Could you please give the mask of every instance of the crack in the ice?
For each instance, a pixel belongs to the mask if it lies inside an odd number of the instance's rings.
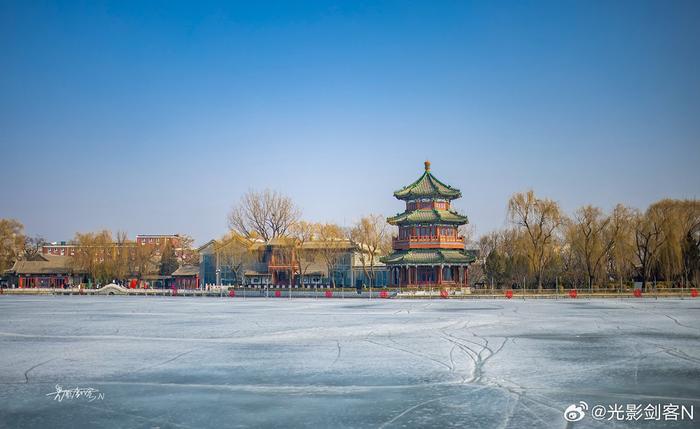
[[[25,385],[29,383],[29,378],[28,376],[30,372],[38,367],[43,365],[56,359],[57,358],[53,358],[37,364],[28,369],[24,372],[25,381]]]
[[[674,317],[667,314],[664,314],[664,316],[672,320],[677,325],[688,329],[699,330],[698,328],[686,325],[681,323]]]
[[[700,359],[689,355],[682,351],[676,348],[665,347],[660,345],[656,345],[659,349],[663,350],[663,352],[669,355],[680,359],[689,362],[696,364],[700,364]]]
[[[148,366],[137,369],[134,373],[144,371],[150,369],[151,369],[165,365],[174,361],[181,357],[186,355],[195,351],[197,349],[194,349],[187,351],[179,354],[165,361]]]

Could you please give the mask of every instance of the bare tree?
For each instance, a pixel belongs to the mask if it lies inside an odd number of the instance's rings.
[[[612,222],[612,218],[604,215],[603,211],[597,207],[588,205],[578,209],[575,213],[573,219],[566,221],[567,232],[566,237],[569,245],[580,261],[585,271],[588,287],[592,289],[604,268],[604,264],[614,244],[617,235],[615,231],[609,231],[620,226]]]
[[[359,258],[366,278],[368,278],[370,287],[374,284],[375,276],[375,272],[374,268],[379,256],[387,253],[390,247],[390,236],[386,221],[382,215],[372,214],[360,219],[351,229],[349,233],[350,240],[357,246]]]
[[[234,231],[248,238],[257,236],[268,242],[274,238],[286,236],[292,226],[300,218],[300,211],[290,198],[276,191],[266,190],[262,192],[250,191],[243,195],[238,204],[234,206],[228,216],[229,227]]]
[[[134,243],[130,253],[129,264],[129,270],[131,274],[135,274],[140,279],[148,275],[154,274],[158,271],[159,263],[157,256],[160,250],[159,247],[153,244],[147,243],[138,244]]]
[[[179,253],[178,257],[183,265],[199,265],[199,255],[193,247],[194,243],[194,239],[190,236],[186,234],[178,234],[179,238],[178,249]]]
[[[334,289],[336,285],[334,273],[344,254],[348,247],[348,243],[346,239],[344,230],[339,225],[333,224],[319,224],[317,227],[316,236],[320,243],[317,250],[319,255],[324,262],[326,266],[329,278]]]
[[[115,277],[112,264],[115,250],[115,245],[110,232],[106,230],[95,233],[76,233],[75,241],[76,245],[76,250],[75,255],[72,259],[73,268],[77,271],[85,273],[92,279],[96,281],[103,282],[109,281]]]
[[[248,265],[255,260],[255,256],[252,251],[252,242],[246,238],[236,233],[230,233],[222,239],[220,244],[215,247],[215,255],[217,259],[217,270],[224,266],[229,267],[234,274],[237,283],[241,285],[245,283],[245,270]]]
[[[664,208],[652,205],[644,214],[637,212],[634,217],[634,233],[635,249],[637,261],[640,267],[642,278],[642,289],[646,291],[646,286],[652,270],[653,264],[657,262],[659,250],[665,241],[665,237],[663,233],[663,225],[665,218]]]
[[[700,233],[700,203],[696,200],[678,200],[664,199],[653,204],[650,208],[662,214],[663,220],[661,227],[664,240],[658,251],[658,266],[661,270],[664,280],[670,284],[677,282],[687,284],[686,254],[688,250],[686,246],[687,238]]]
[[[509,201],[508,208],[509,217],[520,229],[524,230],[528,238],[527,256],[537,279],[538,290],[542,290],[543,275],[546,267],[553,254],[553,245],[555,233],[561,224],[562,218],[558,204],[554,201],[547,199],[538,199],[532,190],[526,193],[515,193]]]
[[[129,243],[128,237],[128,233],[125,231],[118,230],[120,231],[117,231],[115,239],[115,243],[120,246],[125,245]]]
[[[296,221],[290,228],[290,234],[295,243],[295,259],[298,266],[300,278],[300,285],[303,286],[305,277],[307,276],[308,270],[315,261],[318,255],[318,249],[308,245],[309,242],[313,240],[315,234],[318,228],[315,224],[304,221]]]
[[[10,268],[22,253],[25,242],[24,228],[21,223],[13,219],[0,219],[0,274]]]
[[[634,211],[619,203],[614,209],[610,217],[611,221],[611,227],[607,233],[615,236],[612,238],[613,244],[608,255],[608,271],[611,276],[617,279],[619,290],[622,292],[623,282],[630,277],[632,271],[634,266],[634,240],[633,227]]]
[[[25,237],[23,257],[25,259],[30,259],[41,253],[42,247],[47,243],[45,239],[39,236],[30,237]]]

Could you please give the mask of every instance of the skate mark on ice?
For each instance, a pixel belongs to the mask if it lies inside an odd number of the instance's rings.
[[[364,339],[364,341],[383,347],[404,352],[423,359],[427,359],[447,368],[449,370],[452,368],[447,364],[441,361],[428,356],[423,355],[415,352],[411,350],[386,344],[380,343],[379,342],[367,339]]]
[[[428,404],[447,398],[464,394],[462,393],[454,393],[456,394],[443,395],[414,405],[404,410],[395,416],[391,419],[381,424],[377,429],[382,429],[392,424],[401,418],[414,411]],[[486,388],[487,387],[483,386],[468,393],[475,393]]]
[[[337,353],[336,357],[334,360],[331,365],[332,366],[334,366],[340,358],[341,354],[341,349],[340,342],[337,340],[336,339]]]

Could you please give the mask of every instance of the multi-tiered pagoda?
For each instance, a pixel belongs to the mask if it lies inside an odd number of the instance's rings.
[[[388,223],[399,227],[398,237],[393,238],[393,253],[383,259],[389,269],[390,285],[395,286],[426,286],[459,287],[468,285],[468,266],[474,259],[465,252],[464,238],[458,234],[458,226],[468,223],[468,219],[451,209],[451,201],[461,197],[461,191],[446,185],[433,176],[430,170],[430,162],[426,161],[424,174],[413,183],[395,192],[395,197],[406,202],[406,208],[404,212],[387,219]]]

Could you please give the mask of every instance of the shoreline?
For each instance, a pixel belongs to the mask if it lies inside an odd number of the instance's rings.
[[[482,299],[505,300],[550,299],[558,300],[619,299],[695,299],[699,298],[692,295],[692,288],[674,291],[648,291],[637,297],[630,291],[621,293],[617,292],[590,292],[577,290],[577,297],[570,297],[568,289],[559,293],[548,291],[543,292],[514,290],[510,299],[505,294],[505,290],[493,293],[471,292],[456,290],[449,291],[446,296],[441,294],[443,290],[438,288],[403,291],[381,288],[372,290],[371,295],[369,291],[364,291],[360,294],[353,288],[320,288],[316,289],[291,290],[291,299],[401,299],[405,300],[426,299],[448,299],[467,300]],[[222,291],[216,290],[202,290],[180,289],[176,292],[171,289],[133,289],[104,287],[100,289],[82,289],[78,288],[62,289],[40,288],[2,289],[0,297],[5,296],[97,296],[170,297],[174,298],[187,297],[240,299],[253,298],[278,299],[290,299],[290,290],[283,288],[258,289],[238,288],[226,288]]]

